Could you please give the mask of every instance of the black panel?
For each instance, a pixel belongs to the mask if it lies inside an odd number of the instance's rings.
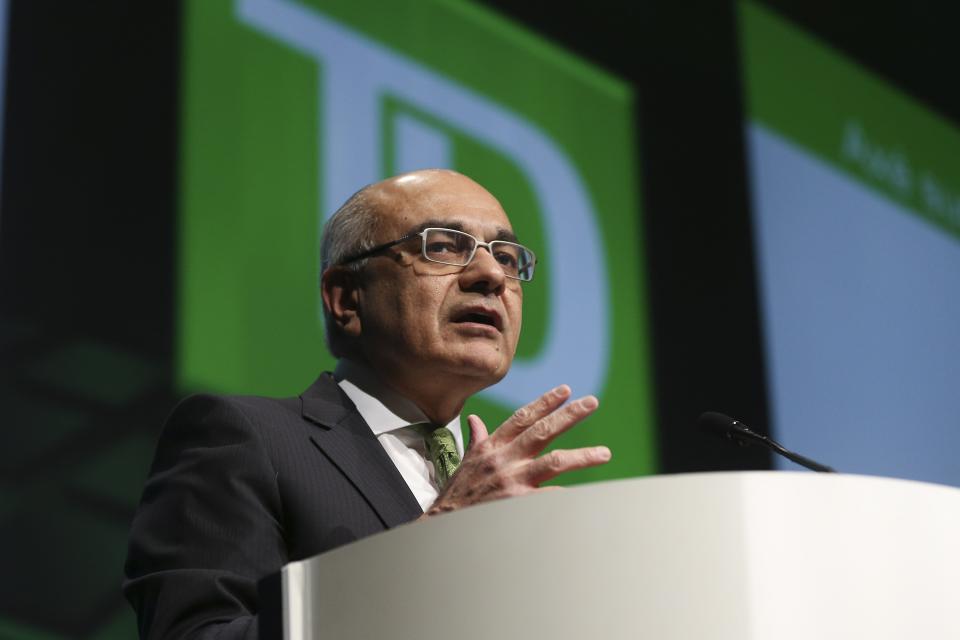
[[[120,0],[93,3],[17,0],[10,5],[0,237],[0,486],[4,578],[0,606],[0,625],[3,637],[73,637],[132,638],[132,614],[119,593],[129,523],[151,458],[157,432],[172,401],[170,386],[173,322],[179,3],[136,3]]]

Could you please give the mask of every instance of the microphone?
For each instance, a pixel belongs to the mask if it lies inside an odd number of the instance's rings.
[[[833,468],[823,465],[801,455],[790,451],[770,438],[755,432],[742,423],[726,415],[715,412],[704,412],[698,420],[698,426],[704,431],[743,446],[750,444],[759,444],[792,461],[811,470],[821,472],[836,472]]]

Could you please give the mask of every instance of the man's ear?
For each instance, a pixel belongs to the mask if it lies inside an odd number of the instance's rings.
[[[353,337],[358,337],[361,333],[361,323],[359,313],[359,292],[360,278],[358,273],[342,267],[335,266],[328,269],[324,272],[321,282],[321,291],[324,304],[330,318],[344,334]]]

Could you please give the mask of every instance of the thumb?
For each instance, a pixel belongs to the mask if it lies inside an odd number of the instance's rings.
[[[472,450],[476,445],[486,440],[489,436],[488,431],[483,421],[478,416],[470,414],[467,419],[470,430],[470,441],[468,450]]]

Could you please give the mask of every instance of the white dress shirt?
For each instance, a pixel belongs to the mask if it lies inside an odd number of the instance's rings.
[[[427,453],[423,437],[413,425],[431,422],[413,402],[383,385],[373,372],[358,363],[345,359],[340,359],[333,375],[341,388],[355,405],[402,476],[424,511],[431,506],[439,494],[434,467]],[[458,454],[462,457],[464,450],[459,414],[445,426],[453,433]]]

